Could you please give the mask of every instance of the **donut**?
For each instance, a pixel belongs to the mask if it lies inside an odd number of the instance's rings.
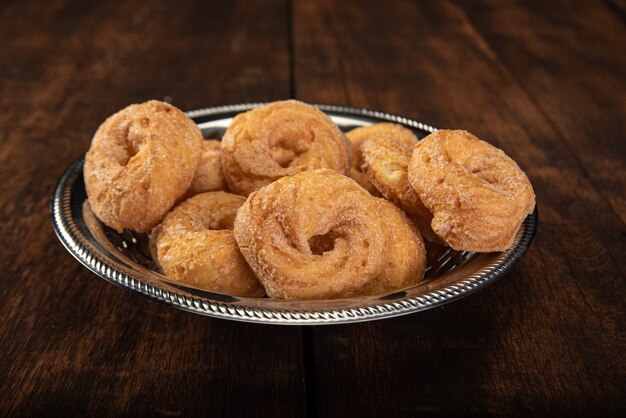
[[[156,254],[156,261],[166,276],[174,281],[212,292],[238,296],[258,297],[264,295],[264,290],[240,252],[233,236],[232,226],[238,209],[245,201],[244,197],[224,192],[208,192],[193,196],[175,207],[151,233],[151,246]]]
[[[264,286],[269,297],[287,299],[324,299],[376,294],[419,282],[423,277],[425,262],[424,246],[420,236],[400,211],[384,200],[373,197],[353,180],[327,168],[302,172],[296,175],[282,178],[252,193],[238,212],[234,227],[235,238],[243,255]]]
[[[293,175],[306,170],[321,168],[333,169],[342,174],[346,174],[350,166],[350,155],[349,144],[344,135],[326,114],[311,106],[295,100],[274,102],[238,115],[234,119],[223,136],[221,160],[226,181],[230,190],[236,194],[246,195],[284,176]]]
[[[418,142],[416,138],[405,137],[401,142],[386,136],[375,136],[361,144],[362,169],[369,179],[384,197],[402,209],[418,228],[423,237],[430,241],[440,241],[439,237],[431,229],[432,214],[424,205],[408,181],[408,167],[413,146]]]
[[[85,158],[84,171],[85,187],[92,210],[103,223],[119,232],[128,229],[145,233],[155,226],[188,189],[200,160],[202,136],[197,126],[179,110],[172,105],[156,101],[149,101],[144,103],[129,106],[109,117],[97,130]]]
[[[529,179],[516,163],[501,150],[464,130],[438,130],[425,138],[413,149],[408,171],[409,181],[423,203],[433,214],[432,227],[435,233],[453,249],[480,252],[504,251],[512,246],[517,232],[526,216],[532,212],[535,205],[535,196]]]
[[[352,164],[348,175],[374,196],[381,196],[381,194],[371,182],[367,174],[362,171],[361,166],[361,153],[360,146],[367,140],[376,137],[382,136],[389,137],[406,146],[411,148],[416,143],[418,139],[410,129],[398,124],[385,122],[356,128],[346,133],[346,137],[350,141],[352,148]]]
[[[224,191],[226,186],[220,158],[221,150],[221,142],[218,140],[204,140],[202,144],[202,151],[199,165],[185,196],[190,197],[202,193],[212,191]]]

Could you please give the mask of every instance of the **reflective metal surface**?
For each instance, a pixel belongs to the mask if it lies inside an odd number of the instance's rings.
[[[331,324],[364,321],[392,317],[424,310],[450,302],[482,288],[506,274],[522,257],[530,247],[537,229],[538,217],[537,211],[527,217],[516,237],[514,246],[506,252],[481,254],[453,251],[449,249],[433,248],[429,253],[429,264],[424,281],[417,285],[385,295],[344,299],[305,301],[288,301],[265,298],[246,298],[212,293],[175,283],[153,270],[154,265],[149,252],[147,234],[129,233],[119,234],[102,224],[92,213],[87,200],[83,179],[83,159],[72,164],[58,181],[51,203],[52,221],[56,233],[61,242],[74,257],[95,274],[112,283],[181,309],[200,314],[241,321],[293,325]],[[345,131],[356,127],[384,121],[402,124],[412,129],[421,138],[436,129],[430,126],[404,117],[375,111],[330,105],[317,105],[325,112]],[[196,110],[187,113],[199,126],[206,138],[219,138],[236,113],[248,110],[261,104],[244,104]]]

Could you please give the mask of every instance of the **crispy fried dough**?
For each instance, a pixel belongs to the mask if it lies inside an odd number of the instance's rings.
[[[312,299],[337,298],[380,293],[419,282],[424,277],[425,253],[421,237],[400,210],[383,200],[371,196],[353,180],[330,170],[314,170],[283,178],[251,194],[238,213],[234,228],[235,238],[244,256],[265,287],[270,297],[292,299]]]
[[[102,222],[120,232],[128,228],[142,233],[154,227],[189,187],[200,159],[202,136],[197,126],[179,110],[169,104],[156,101],[151,101],[140,104],[131,105],[108,118],[97,130],[85,158],[84,175],[87,194],[93,211]]]
[[[151,235],[152,246],[156,251],[157,261],[166,276],[175,281],[213,292],[239,296],[259,297],[266,293],[241,254],[233,236],[232,228],[237,210],[245,201],[244,197],[222,192],[209,192],[197,195],[183,202],[166,215],[161,225],[155,228]]]
[[[409,181],[426,207],[433,213],[432,229],[453,249],[480,252],[503,251],[511,247],[517,232],[526,216],[531,213],[535,205],[535,196],[530,181],[518,165],[501,150],[463,130],[439,130],[426,137],[414,148],[408,171]]]
[[[303,171],[327,167],[345,175],[350,168],[350,152],[349,143],[345,136],[326,114],[311,106],[295,100],[288,100],[271,103],[236,116],[227,130],[222,141],[222,165],[226,181],[230,190],[235,193],[246,195],[284,176],[293,175]]]
[[[368,176],[370,180],[383,195],[387,199],[405,211],[407,215],[416,225],[423,236],[430,241],[441,241],[431,228],[432,214],[424,205],[409,183],[407,170],[413,146],[417,143],[417,138],[410,141],[406,139],[401,143],[389,137],[378,136],[364,142],[361,146],[362,169]]]

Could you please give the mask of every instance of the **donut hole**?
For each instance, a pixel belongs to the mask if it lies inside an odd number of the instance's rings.
[[[141,144],[136,144],[128,142],[124,145],[125,155],[125,157],[122,162],[122,166],[127,166],[132,160],[139,152],[141,147]]]
[[[361,159],[359,155],[358,157],[354,157],[353,162],[353,168],[359,173],[364,173],[364,172],[361,166]]]
[[[284,168],[290,166],[293,161],[302,154],[308,151],[311,142],[305,138],[298,132],[293,132],[289,131],[282,134],[282,137],[271,146],[270,150],[272,155],[272,159]]]
[[[207,230],[233,230],[236,212],[234,213],[214,214],[211,216],[206,216],[199,218],[202,223],[202,227]]]
[[[127,126],[121,139],[121,145],[124,150],[125,156],[124,160],[122,161],[122,165],[128,165],[132,158],[139,153],[145,141],[146,137],[144,129],[148,127],[150,123],[149,118],[141,118],[141,119],[134,121]]]
[[[297,156],[297,155],[293,150],[284,148],[279,146],[271,147],[272,159],[276,162],[283,168],[288,167],[291,163]]]
[[[325,253],[333,250],[335,246],[335,241],[340,236],[333,231],[326,233],[327,234],[312,236],[308,241],[309,246],[312,254],[317,255],[321,255]]]
[[[130,144],[126,144],[125,148],[126,152],[127,159],[124,164],[125,166],[138,152],[138,151],[135,147]]]

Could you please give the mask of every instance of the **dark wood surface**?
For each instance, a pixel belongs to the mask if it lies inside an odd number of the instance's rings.
[[[603,416],[626,413],[625,301],[626,207],[626,32],[623,1],[473,1],[409,2],[337,1],[155,2],[61,2],[5,2],[0,4],[0,343],[0,416],[127,416],[416,416],[476,415]],[[48,204],[55,182],[66,167],[85,152],[95,129],[105,117],[128,104],[153,98],[166,99],[185,110],[223,104],[288,98],[365,107],[406,115],[442,127],[467,129],[504,149],[527,171],[537,194],[541,225],[533,248],[508,277],[463,300],[419,314],[363,324],[307,328],[249,325],[184,313],[110,285],[85,270],[60,245],[52,232]]]

